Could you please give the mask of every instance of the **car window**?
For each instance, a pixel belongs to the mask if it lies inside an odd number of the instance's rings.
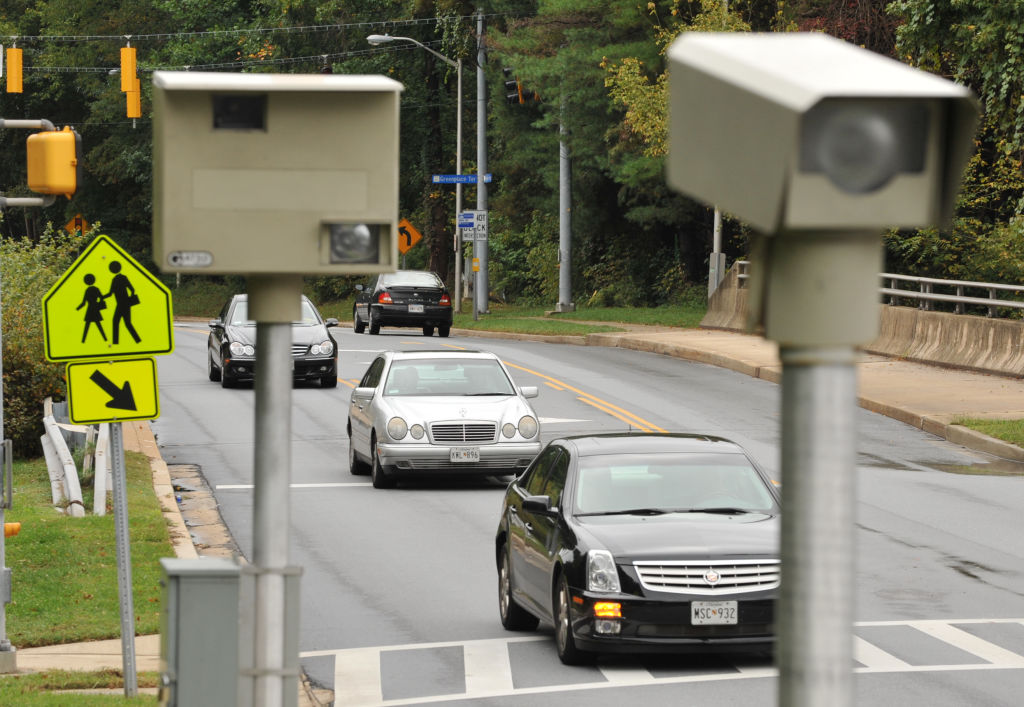
[[[385,363],[383,358],[377,358],[370,365],[360,382],[358,387],[376,387],[380,380],[382,371]]]
[[[299,324],[307,326],[317,325],[320,324],[320,319],[314,307],[310,301],[303,299],[301,309],[301,319],[293,324]]]
[[[255,325],[253,321],[248,319],[247,300],[238,300],[235,304],[230,316],[230,320],[228,323],[235,326]]]
[[[560,446],[549,445],[538,457],[519,482],[521,486],[528,495],[545,495],[545,489],[549,474],[553,468],[557,466],[560,458],[565,454]]]
[[[697,510],[704,508],[736,508],[754,512],[777,513],[777,504],[762,478],[745,456],[738,454],[688,454],[598,455],[581,458],[575,497],[576,511],[583,513],[617,512],[632,509]]]
[[[385,387],[385,395],[396,396],[498,396],[515,395],[515,388],[497,359],[479,358],[452,358],[424,359],[418,358],[394,361],[390,369]]]
[[[569,464],[569,455],[562,453],[549,465],[549,473],[544,481],[540,495],[546,495],[550,497],[552,507],[558,507],[565,486]]]

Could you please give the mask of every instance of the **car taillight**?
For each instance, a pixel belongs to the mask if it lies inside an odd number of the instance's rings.
[[[381,292],[378,298],[378,303],[383,304],[392,304],[393,301],[389,292],[385,291]]]
[[[439,301],[439,305],[444,306],[450,306],[451,302],[450,298],[448,294],[443,294]]]

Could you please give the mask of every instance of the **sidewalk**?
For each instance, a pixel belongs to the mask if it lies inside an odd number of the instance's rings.
[[[1024,449],[988,437],[951,423],[960,416],[991,418],[1024,418],[1024,380],[904,361],[864,353],[858,362],[860,406],[906,423],[956,443],[1009,460],[1024,462]],[[782,375],[776,344],[760,337],[718,330],[635,327],[624,333],[592,334],[585,337],[552,337],[458,330],[451,333],[461,336],[526,339],[578,345],[618,347],[661,354],[721,367],[777,383]],[[66,669],[87,670],[122,667],[120,640],[114,640],[19,650],[17,660],[20,670]],[[196,551],[178,509],[167,468],[160,455],[148,422],[124,423],[125,448],[149,455],[154,473],[154,487],[171,527],[172,540],[180,557],[196,557]],[[159,636],[145,636],[136,638],[136,662],[139,670],[157,670],[159,661]],[[316,693],[307,685],[300,685],[300,705],[319,705],[329,703],[322,691]]]

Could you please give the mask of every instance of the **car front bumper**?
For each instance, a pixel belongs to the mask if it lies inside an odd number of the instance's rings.
[[[574,639],[580,649],[599,653],[716,652],[759,652],[772,650],[775,641],[774,618],[775,600],[771,598],[744,599],[736,596],[722,596],[720,600],[736,600],[738,604],[738,623],[734,625],[693,625],[691,621],[691,598],[653,599],[620,595],[612,596],[573,591],[573,595],[583,599],[583,604],[573,603],[572,622]],[[618,633],[601,633],[596,626],[602,620],[593,616],[594,601],[615,601],[621,604],[622,619],[611,619],[619,624]]]
[[[337,377],[337,359],[309,358],[307,359],[293,359],[292,377],[295,382],[317,380],[330,377]],[[231,380],[239,382],[251,382],[255,380],[256,359],[236,359],[225,360],[223,375],[227,375]]]
[[[451,450],[455,445],[445,445],[406,443],[380,443],[377,448],[381,465],[388,475],[410,477],[432,474],[461,474],[496,475],[517,474],[524,470],[540,451],[542,443],[536,442],[503,442],[478,446],[480,457],[479,462],[451,462]]]

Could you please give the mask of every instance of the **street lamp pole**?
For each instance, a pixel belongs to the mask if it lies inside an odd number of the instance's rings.
[[[422,43],[410,37],[374,34],[367,37],[368,44],[377,46],[395,41],[406,41],[416,45],[448,64],[455,67],[457,72],[457,118],[456,175],[462,175],[462,59],[454,60],[441,54]],[[459,180],[456,184],[456,210],[454,243],[455,259],[455,313],[461,313],[462,293],[462,263],[461,232],[458,226],[458,217],[462,209],[462,184]]]

